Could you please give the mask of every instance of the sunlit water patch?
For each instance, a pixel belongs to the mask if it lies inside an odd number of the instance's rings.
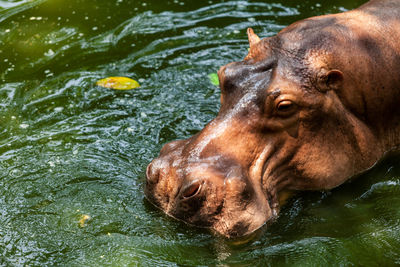
[[[280,1],[125,1],[44,0],[40,1],[0,1],[0,265],[87,265],[94,266],[111,264],[115,266],[134,265],[146,266],[181,265],[275,266],[280,265],[367,265],[372,262],[389,265],[399,263],[400,223],[400,171],[397,156],[390,158],[359,179],[327,193],[306,193],[297,195],[288,202],[277,222],[247,243],[224,240],[203,229],[194,228],[166,217],[144,200],[143,188],[145,167],[165,142],[193,135],[217,114],[219,106],[219,89],[209,81],[208,75],[226,63],[241,60],[247,52],[246,28],[252,26],[261,37],[271,36],[290,23],[309,16],[342,11],[356,7],[364,1]],[[125,76],[139,81],[142,87],[129,91],[117,91],[96,86],[96,80],[110,76]]]

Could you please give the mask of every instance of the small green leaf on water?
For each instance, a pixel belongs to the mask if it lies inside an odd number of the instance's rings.
[[[136,88],[140,86],[138,82],[132,79],[125,77],[110,77],[99,80],[96,84],[99,86],[119,90],[128,90]]]
[[[208,75],[210,81],[213,85],[218,86],[219,86],[219,81],[218,74],[216,73],[212,73]]]

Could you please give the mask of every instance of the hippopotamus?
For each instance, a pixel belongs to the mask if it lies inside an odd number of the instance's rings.
[[[369,169],[389,151],[396,150],[400,142],[400,0],[371,0],[357,9],[341,13],[314,17],[299,21],[285,28],[274,36],[261,39],[251,29],[247,30],[250,47],[248,54],[243,61],[230,63],[220,68],[218,72],[221,95],[220,109],[216,117],[199,132],[188,139],[175,141],[165,144],[157,157],[147,167],[145,193],[147,199],[170,216],[196,226],[209,228],[227,238],[233,238],[247,236],[277,218],[281,206],[280,197],[291,191],[329,190]]]

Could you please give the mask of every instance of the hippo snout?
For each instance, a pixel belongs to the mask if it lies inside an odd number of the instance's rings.
[[[184,221],[190,224],[195,224],[202,227],[209,227],[213,224],[223,205],[224,187],[223,175],[214,168],[198,162],[191,164],[182,160],[180,153],[174,150],[153,160],[148,166],[146,173],[147,178],[145,191],[146,197],[150,202],[170,216]],[[172,147],[167,147],[167,151]]]
[[[170,210],[172,205],[179,200],[187,200],[198,196],[206,186],[206,179],[201,176],[196,176],[190,177],[190,175],[182,177],[176,173],[180,173],[169,164],[169,161],[162,158],[154,159],[147,167],[146,174],[146,185],[145,192],[147,197],[152,203],[161,208],[167,207]]]
[[[240,163],[223,153],[219,153],[214,149],[208,155],[192,157],[204,141],[204,137],[186,140],[176,141],[166,144],[162,149],[159,156],[148,165],[146,173],[147,178],[145,191],[146,197],[150,202],[170,216],[196,226],[211,228],[227,237],[235,237],[244,235],[253,231],[263,225],[267,217],[271,218],[271,211],[267,202],[262,200],[262,196],[255,187],[246,170]]]

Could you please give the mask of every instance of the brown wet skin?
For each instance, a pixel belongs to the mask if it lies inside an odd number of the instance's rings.
[[[275,36],[261,40],[249,29],[250,52],[243,61],[231,63],[221,68],[218,73],[221,87],[221,108],[216,118],[206,125],[202,131],[188,139],[171,142],[163,147],[158,158],[154,159],[147,168],[146,196],[150,201],[169,215],[196,226],[208,227],[229,238],[250,234],[277,216],[280,208],[279,197],[289,190],[327,190],[340,185],[351,177],[368,169],[388,151],[396,148],[400,143],[400,0],[373,0],[355,10],[339,14],[315,17],[292,24]]]

